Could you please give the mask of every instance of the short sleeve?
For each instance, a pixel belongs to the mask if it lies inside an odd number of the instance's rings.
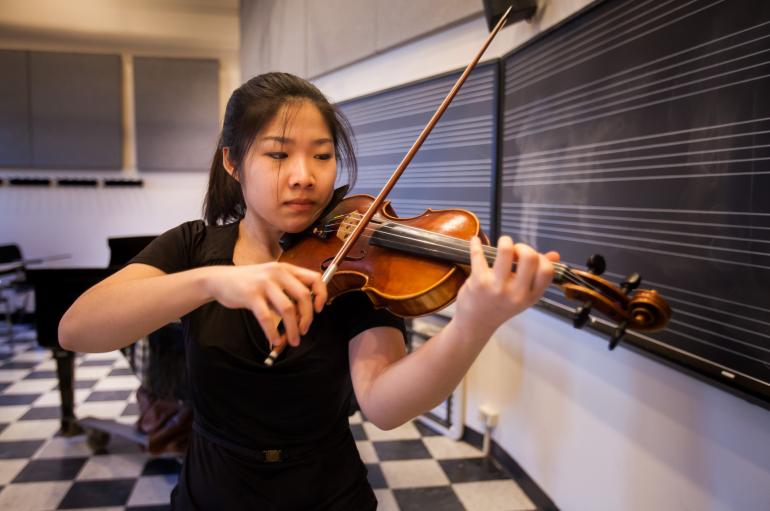
[[[192,221],[180,225],[167,231],[159,236],[143,249],[139,254],[129,261],[129,264],[136,263],[146,264],[157,268],[168,274],[186,270],[191,268],[191,252],[196,240],[205,228],[203,221]]]
[[[339,328],[348,341],[367,329],[382,326],[388,326],[393,327],[401,331],[402,335],[406,338],[406,331],[404,319],[397,316],[383,308],[377,309],[363,292],[350,292],[340,296],[333,301],[339,322]]]

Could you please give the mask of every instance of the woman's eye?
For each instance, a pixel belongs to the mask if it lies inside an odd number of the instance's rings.
[[[328,160],[332,158],[331,154],[325,153],[323,154],[319,154],[315,156],[316,159],[323,160]]]
[[[265,155],[273,159],[284,159],[288,156],[287,153],[283,152],[269,152]]]

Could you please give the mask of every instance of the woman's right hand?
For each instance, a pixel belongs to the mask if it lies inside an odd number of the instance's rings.
[[[282,345],[287,340],[292,347],[299,345],[301,335],[306,334],[311,324],[314,312],[320,312],[327,300],[327,288],[320,273],[287,263],[271,262],[251,265],[213,267],[206,280],[209,292],[216,301],[228,308],[244,308],[252,311],[272,346]],[[285,337],[279,334],[278,329],[279,320],[283,322],[286,333]]]

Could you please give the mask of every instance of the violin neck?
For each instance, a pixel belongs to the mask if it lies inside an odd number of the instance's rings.
[[[471,266],[469,241],[464,240],[425,230],[393,222],[384,222],[378,226],[371,236],[370,243],[374,245],[415,255],[467,266]],[[497,258],[497,251],[495,247],[484,245],[483,252],[488,264],[492,266]],[[557,268],[553,281],[556,285],[564,280],[561,268]],[[516,272],[516,263],[512,263],[511,272]]]

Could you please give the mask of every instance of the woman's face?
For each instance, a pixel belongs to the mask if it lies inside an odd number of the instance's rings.
[[[247,221],[255,222],[261,227],[282,232],[301,232],[315,221],[327,204],[332,194],[336,175],[335,147],[330,130],[316,106],[311,101],[303,100],[299,102],[290,102],[280,108],[276,115],[258,134],[243,165],[240,179],[247,208]]]

